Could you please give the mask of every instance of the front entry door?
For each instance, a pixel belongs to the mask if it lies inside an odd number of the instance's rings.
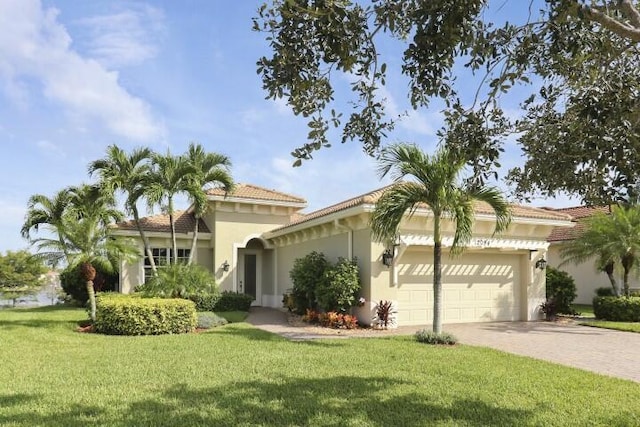
[[[260,252],[256,251],[250,251],[248,250],[243,252],[240,258],[241,262],[241,275],[239,285],[239,291],[247,294],[253,296],[253,304],[260,304],[261,296],[260,275],[259,275],[261,264]]]

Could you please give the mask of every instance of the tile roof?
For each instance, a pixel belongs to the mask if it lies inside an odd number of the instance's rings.
[[[389,185],[330,206],[293,219],[289,223],[272,231],[277,231],[337,212],[361,205],[370,204],[375,204],[382,194],[394,184]],[[569,215],[561,212],[557,212],[546,209],[516,205],[511,205],[513,217],[567,221],[572,220]],[[493,214],[493,211],[487,203],[481,202],[476,202],[474,206],[476,214]]]
[[[264,200],[281,202],[300,203],[306,204],[306,199],[288,194],[250,184],[237,183],[235,187],[234,191],[225,195],[228,197],[234,197],[246,199]],[[215,188],[207,191],[207,195],[224,197],[225,193],[223,189]]]
[[[610,213],[610,206],[596,206],[592,207],[582,206],[575,206],[577,207],[557,208],[559,209],[545,208],[552,211],[565,213],[570,215],[575,220],[576,224],[574,228],[556,227],[554,228],[547,240],[550,242],[555,242],[571,240],[581,234],[585,227],[585,224],[583,220],[597,213]]]
[[[171,233],[169,215],[163,214],[140,218],[141,225],[144,230],[150,232],[162,232]],[[174,214],[176,233],[187,234],[185,233],[193,232],[195,224],[195,215],[186,211],[176,211]],[[117,230],[127,230],[138,231],[137,227],[133,219],[115,224],[113,228]],[[199,227],[199,233],[210,233],[210,230],[204,221],[200,218]]]

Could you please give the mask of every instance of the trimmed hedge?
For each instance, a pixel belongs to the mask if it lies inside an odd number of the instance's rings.
[[[237,293],[228,291],[224,291],[221,295],[215,306],[213,311],[217,312],[236,311],[249,311],[254,298],[250,295],[241,293]]]
[[[218,303],[221,297],[220,293],[216,292],[217,293],[205,294],[199,294],[191,295],[187,298],[194,302],[196,306],[196,310],[199,312],[209,312],[214,311],[214,309]]]
[[[595,317],[602,320],[626,322],[640,322],[640,297],[595,297],[593,301],[593,308]]]
[[[185,333],[193,331],[197,324],[197,317],[195,305],[192,301],[181,299],[137,298],[119,294],[105,294],[97,296],[97,313],[94,328],[95,332],[113,335],[152,335]]]

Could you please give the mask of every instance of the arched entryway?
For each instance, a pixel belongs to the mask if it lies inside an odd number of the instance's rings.
[[[273,291],[273,250],[266,241],[258,237],[253,237],[248,239],[243,247],[237,249],[237,272],[236,283],[238,292],[249,294],[254,297],[253,305],[270,305],[270,301]]]

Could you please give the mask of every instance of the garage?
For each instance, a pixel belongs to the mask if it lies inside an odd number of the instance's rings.
[[[480,322],[521,320],[522,296],[520,266],[523,255],[515,253],[501,253],[497,251],[469,251],[451,259],[447,253],[443,254],[443,323]],[[398,276],[397,295],[398,323],[402,325],[415,325],[430,324],[433,319],[433,253],[431,248],[409,247],[397,262]]]

